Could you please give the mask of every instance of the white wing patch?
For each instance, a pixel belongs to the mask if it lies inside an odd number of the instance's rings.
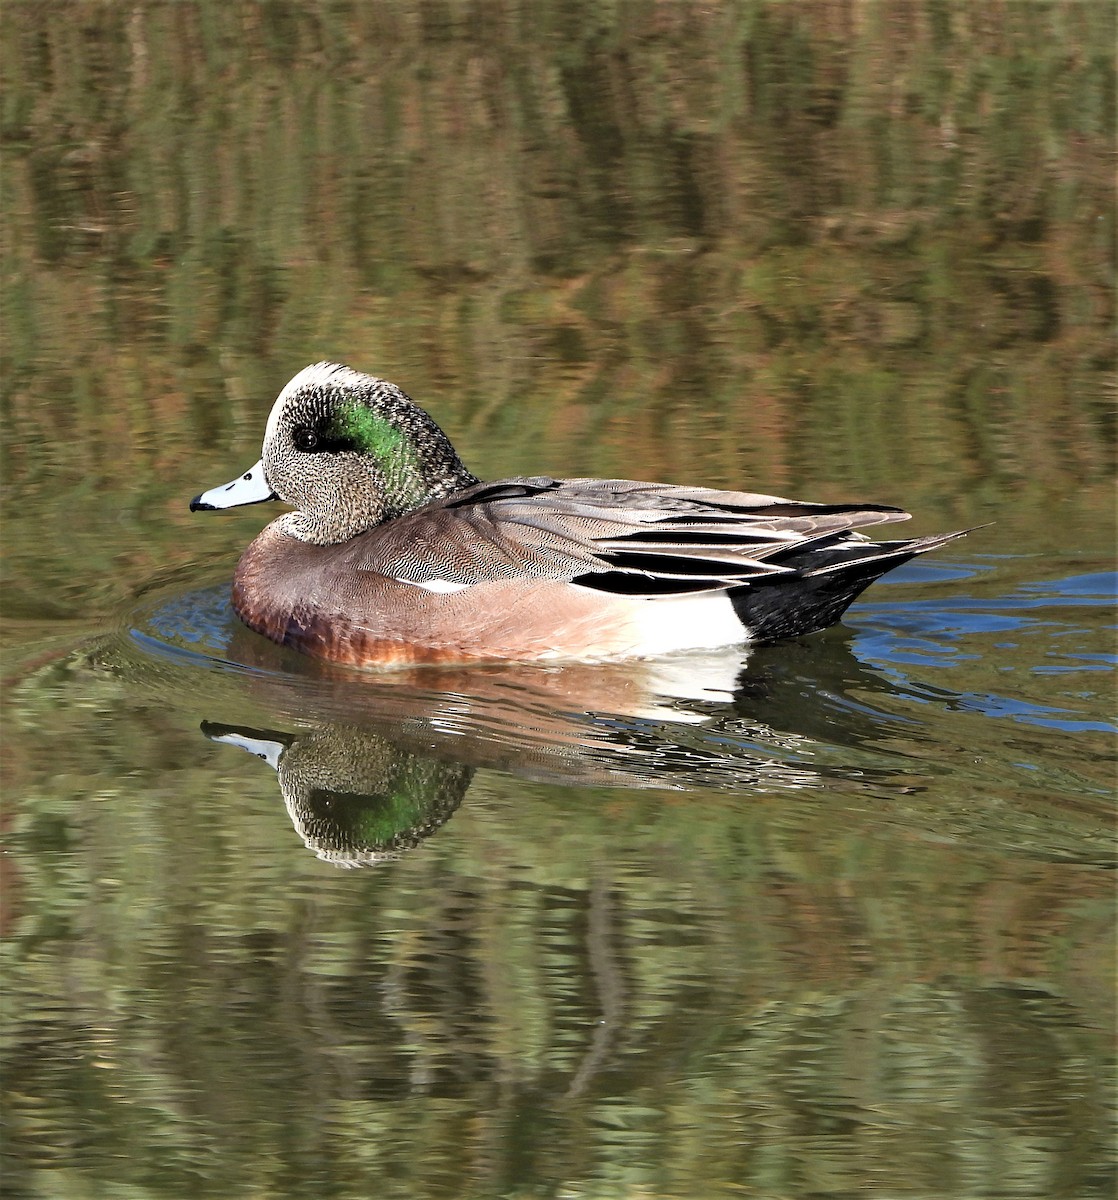
[[[412,585],[436,594],[452,594],[467,589],[470,585],[465,583],[441,579],[417,580],[395,577],[395,581]]]

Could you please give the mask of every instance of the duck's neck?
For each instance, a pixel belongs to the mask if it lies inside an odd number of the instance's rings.
[[[433,476],[409,470],[388,470],[355,482],[355,486],[334,497],[328,511],[293,511],[279,518],[278,528],[286,535],[311,544],[330,545],[341,543],[433,502],[445,499],[480,482],[454,455],[457,470],[441,470]]]

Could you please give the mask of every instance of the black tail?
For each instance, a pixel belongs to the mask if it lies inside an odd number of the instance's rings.
[[[834,624],[863,590],[887,572],[970,531],[959,532],[910,540],[878,543],[846,541],[832,547],[818,544],[791,549],[785,557],[772,556],[771,560],[797,569],[797,574],[763,577],[728,592],[736,613],[753,641],[764,642],[804,636]]]

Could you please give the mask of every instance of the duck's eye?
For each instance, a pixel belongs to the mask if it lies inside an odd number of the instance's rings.
[[[294,445],[298,450],[306,452],[312,451],[317,447],[319,439],[317,434],[312,428],[303,426],[295,428],[292,435]]]

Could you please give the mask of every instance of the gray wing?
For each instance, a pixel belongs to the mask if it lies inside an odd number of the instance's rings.
[[[893,507],[809,504],[774,496],[624,480],[555,479],[536,477],[480,484],[386,524],[354,540],[346,566],[424,585],[438,580],[452,585],[518,577],[573,581],[586,586],[640,596],[718,590],[761,578],[801,573],[806,552],[866,541],[853,528],[907,519],[909,514]],[[793,556],[796,566],[780,561]]]

